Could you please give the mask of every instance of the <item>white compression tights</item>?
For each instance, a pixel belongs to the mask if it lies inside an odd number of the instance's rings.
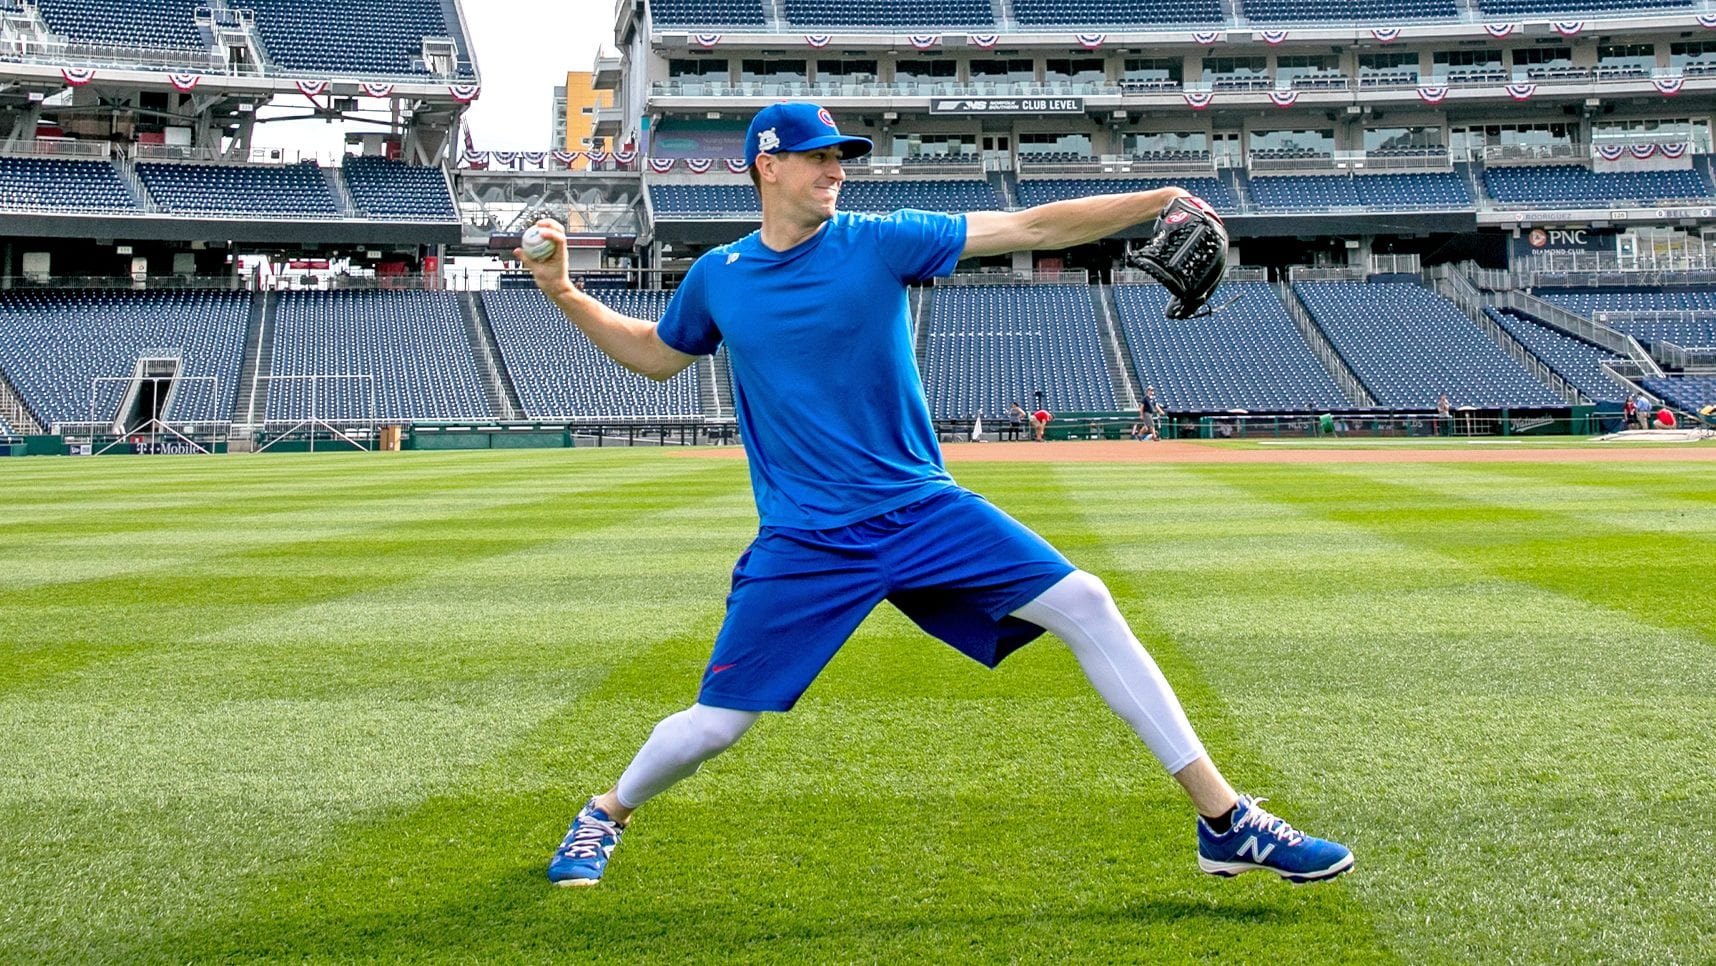
[[[673,784],[695,773],[703,762],[717,755],[736,742],[759,717],[758,713],[695,704],[662,720],[620,778],[615,792],[619,800],[626,808],[636,808]]]
[[[1101,697],[1129,724],[1172,775],[1205,754],[1170,686],[1121,616],[1105,585],[1093,575],[1078,570],[1011,615],[1043,627],[1067,644]],[[735,743],[761,715],[757,713],[695,704],[660,721],[617,783],[616,795],[623,806],[634,808],[695,772],[704,763]]]
[[[1065,642],[1102,698],[1138,734],[1171,775],[1205,755],[1176,697],[1157,665],[1132,633],[1100,578],[1077,570],[1010,615],[1039,625]]]

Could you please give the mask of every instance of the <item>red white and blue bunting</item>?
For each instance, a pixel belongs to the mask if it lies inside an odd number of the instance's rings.
[[[686,160],[686,166],[692,173],[699,174],[704,174],[709,172],[713,166],[713,159],[705,158],[692,158]]]
[[[1420,85],[1417,89],[1418,96],[1424,103],[1432,105],[1438,104],[1447,97],[1450,89],[1447,85]]]
[[[1288,108],[1293,106],[1298,99],[1301,92],[1297,90],[1273,90],[1268,92],[1269,98],[1277,108]]]
[[[359,86],[365,95],[372,98],[383,99],[390,98],[395,89],[395,85],[391,83],[377,82],[361,82]]]
[[[832,35],[824,34],[807,34],[804,38],[807,45],[813,48],[820,49],[828,46],[832,39]]]
[[[1685,83],[1685,77],[1661,77],[1652,79],[1653,86],[1662,96],[1671,97],[1680,93]]]
[[[683,161],[686,169],[695,174],[706,174],[716,171],[715,158],[696,158],[682,159],[650,157],[645,160],[649,171],[656,174],[666,174],[674,170]],[[733,158],[720,159],[726,172],[732,174],[745,174],[751,165],[743,159]]]
[[[1716,29],[1716,14],[1698,14],[1696,19],[1699,24],[1706,29]]]
[[[737,174],[742,174],[747,172],[750,167],[750,163],[744,159],[739,159],[729,158],[724,160],[725,166],[730,173]]]
[[[514,166],[518,160],[520,156],[519,152],[511,151],[498,150],[491,152],[492,159],[497,163],[506,165],[510,167]]]
[[[60,71],[65,82],[72,87],[81,87],[93,81],[96,75],[96,70],[92,68],[84,68],[62,67]]]
[[[1082,33],[1075,35],[1075,39],[1082,48],[1090,50],[1100,49],[1106,40],[1106,34],[1102,33]]]
[[[195,74],[169,73],[168,79],[175,90],[181,93],[188,93],[195,89],[201,80],[201,75]]]
[[[460,104],[468,104],[480,97],[480,86],[473,84],[456,84],[449,86],[448,90],[452,97]]]
[[[1518,29],[1519,25],[1515,23],[1501,23],[1497,24],[1485,23],[1484,28],[1490,37],[1499,39],[1507,37],[1513,33]]]
[[[699,33],[691,35],[692,41],[701,47],[709,48],[715,46],[720,42],[722,35],[711,33]]]
[[[1526,101],[1535,94],[1538,85],[1534,83],[1514,83],[1506,86],[1505,90],[1509,97],[1516,101]]]
[[[489,152],[471,149],[467,149],[463,156],[463,166],[477,168],[486,168],[489,160]]]
[[[1666,158],[1673,160],[1677,160],[1685,156],[1688,152],[1690,148],[1689,144],[1682,143],[1680,144],[1670,144],[1658,145],[1658,151]]]
[[[1283,30],[1264,30],[1260,31],[1261,38],[1270,46],[1276,46],[1286,41],[1289,36],[1289,31]]]
[[[1619,160],[1626,154],[1626,145],[1602,144],[1595,147],[1598,157],[1605,161],[1611,162]]]
[[[543,151],[527,151],[521,153],[521,160],[525,163],[531,164],[539,167],[543,166],[547,158],[547,152]]]
[[[326,92],[330,86],[330,82],[325,80],[307,81],[301,80],[296,82],[297,89],[314,104],[316,98]]]
[[[609,152],[601,150],[592,150],[585,153],[585,155],[593,165],[597,165],[605,163],[609,157]]]
[[[665,174],[673,170],[677,163],[676,159],[651,157],[647,159],[647,164],[650,171],[659,174]]]
[[[554,150],[552,154],[553,159],[562,166],[569,167],[576,161],[582,157],[582,153],[563,150]]]
[[[973,45],[981,49],[993,49],[998,43],[1000,38],[1000,34],[973,34],[968,38]]]
[[[1553,30],[1561,36],[1570,38],[1576,36],[1582,32],[1585,26],[1584,21],[1556,21],[1551,24]]]
[[[638,152],[634,149],[618,148],[613,151],[612,155],[616,163],[620,165],[629,165],[638,157]]]
[[[1204,46],[1211,46],[1221,41],[1224,37],[1223,33],[1218,31],[1196,31],[1191,35],[1195,42]]]
[[[1389,44],[1395,41],[1400,37],[1401,31],[1399,28],[1389,27],[1383,28],[1374,28],[1370,31],[1375,39],[1383,44]]]
[[[1204,91],[1183,91],[1182,95],[1185,102],[1192,110],[1199,111],[1207,109],[1214,100],[1214,92]]]
[[[926,34],[922,35],[909,35],[908,40],[915,49],[922,50],[926,50],[934,47],[940,44],[942,37],[938,34]]]

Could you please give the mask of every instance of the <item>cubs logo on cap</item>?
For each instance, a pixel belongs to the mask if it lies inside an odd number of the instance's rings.
[[[863,156],[874,148],[869,139],[841,134],[831,114],[819,105],[802,102],[786,102],[771,105],[758,112],[750,122],[746,139],[746,161],[753,161],[761,153],[800,152],[827,147],[838,147],[843,160]]]

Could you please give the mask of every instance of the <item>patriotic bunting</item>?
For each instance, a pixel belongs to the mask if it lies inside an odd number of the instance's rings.
[[[1215,93],[1206,91],[1183,91],[1182,95],[1186,104],[1194,110],[1199,111],[1206,109],[1213,101]]]
[[[832,41],[832,36],[827,34],[807,34],[804,39],[808,46],[819,49],[827,46]]]
[[[1659,93],[1666,97],[1671,97],[1679,94],[1684,86],[1685,81],[1684,77],[1661,77],[1652,79],[1652,84]]]
[[[1289,32],[1285,30],[1262,30],[1260,35],[1265,42],[1272,47],[1280,44],[1288,39]]]
[[[468,104],[480,97],[480,86],[473,84],[456,84],[449,86],[448,90],[452,97],[460,104]]]
[[[925,50],[937,46],[941,40],[940,34],[928,34],[926,35],[910,35],[908,38],[913,47],[919,50]]]
[[[1516,101],[1526,101],[1536,92],[1538,84],[1532,83],[1515,83],[1507,85],[1505,89],[1509,97]]]
[[[692,172],[698,174],[704,174],[709,172],[713,166],[713,159],[703,158],[695,158],[691,159],[686,159],[686,166]]]
[[[519,152],[511,151],[496,150],[491,153],[493,160],[497,163],[506,165],[510,167],[515,165],[519,157]]]
[[[699,46],[707,48],[716,46],[720,41],[722,35],[711,33],[700,33],[691,35],[691,39]]]
[[[613,152],[613,156],[616,162],[622,165],[629,165],[636,159],[638,152],[633,149],[617,149]]]
[[[1510,23],[1493,24],[1487,23],[1483,27],[1490,36],[1497,39],[1504,38],[1512,34],[1518,28],[1518,24]]]
[[[547,152],[543,151],[527,151],[522,153],[522,158],[525,162],[539,167],[543,166],[547,158]]]
[[[726,168],[730,173],[737,174],[742,174],[749,170],[750,165],[748,161],[741,159],[728,158],[724,160]]]
[[[1564,37],[1573,37],[1581,33],[1585,25],[1583,21],[1557,21],[1552,23],[1552,29],[1558,34]]]
[[[1401,32],[1399,28],[1391,28],[1374,28],[1370,31],[1375,39],[1383,44],[1388,44],[1393,42],[1399,38]]]
[[[1216,31],[1197,31],[1192,34],[1194,41],[1201,45],[1208,46],[1213,45],[1221,41],[1223,37],[1223,33]]]
[[[1420,85],[1417,89],[1418,95],[1424,103],[1432,105],[1438,104],[1448,95],[1450,88],[1444,85]]]
[[[325,80],[311,81],[296,81],[296,87],[303,95],[312,100],[326,92],[330,86],[330,82]]]
[[[969,36],[970,42],[977,47],[983,49],[990,49],[996,46],[999,40],[999,34],[975,34]]]
[[[63,67],[59,70],[67,84],[73,87],[81,87],[91,82],[96,77],[96,70],[92,68],[81,68]]]
[[[1716,15],[1708,14],[1699,14],[1696,18],[1698,23],[1703,27],[1707,29],[1716,29]]]
[[[201,75],[193,74],[169,73],[168,78],[175,90],[181,93],[188,93],[195,89],[201,79]]]
[[[1690,146],[1684,143],[1679,144],[1667,144],[1658,146],[1658,150],[1664,157],[1672,160],[1676,160],[1686,155]]]
[[[1293,106],[1299,97],[1301,91],[1295,90],[1273,90],[1268,92],[1271,100],[1277,108],[1287,108]]]
[[[576,161],[582,157],[583,153],[563,150],[554,150],[552,154],[553,159],[562,166],[569,167]]]
[[[366,95],[372,98],[382,99],[389,98],[395,89],[395,85],[391,83],[373,82],[362,82],[359,86]]]
[[[658,174],[664,174],[670,172],[676,165],[676,159],[651,157],[648,160],[648,166],[651,171]]]
[[[1100,48],[1106,40],[1106,34],[1100,33],[1086,33],[1074,35],[1081,47],[1092,50]]]
[[[473,150],[467,150],[464,155],[465,164],[470,167],[486,168],[489,158],[489,153],[485,151]]]
[[[1629,150],[1632,157],[1638,160],[1645,160],[1655,155],[1657,151],[1657,144],[1635,144],[1629,145]]]
[[[1625,145],[1602,144],[1596,146],[1596,151],[1600,159],[1609,162],[1618,161],[1626,152]]]

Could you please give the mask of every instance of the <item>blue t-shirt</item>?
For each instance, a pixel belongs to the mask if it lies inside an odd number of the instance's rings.
[[[667,345],[690,355],[708,355],[725,342],[732,365],[737,422],[747,450],[755,500],[762,525],[806,529],[837,528],[893,510],[953,485],[942,463],[914,355],[906,285],[951,273],[965,244],[965,217],[908,210],[882,216],[837,213],[815,236],[789,250],[777,253],[762,243],[759,231],[698,258],[659,322],[657,333]]]

